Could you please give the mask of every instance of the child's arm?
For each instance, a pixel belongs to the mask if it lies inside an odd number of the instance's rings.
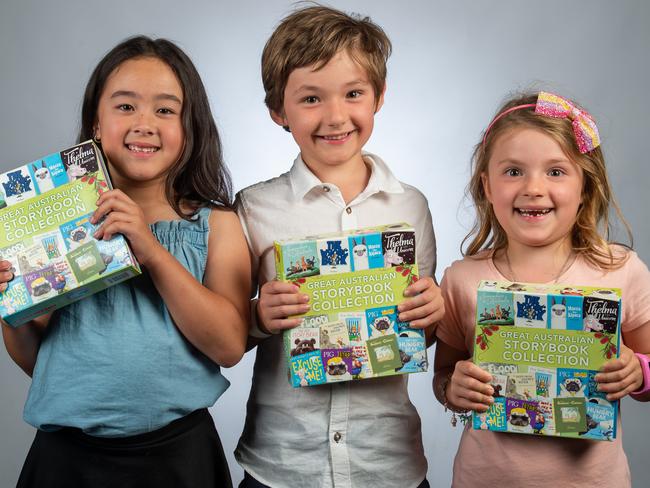
[[[432,277],[425,277],[412,284],[405,290],[404,295],[411,298],[408,298],[398,306],[399,316],[399,320],[403,322],[409,322],[410,326],[414,328],[424,328],[428,345],[432,344],[435,338],[433,325],[442,319],[445,313],[444,300],[440,289]]]
[[[12,359],[27,375],[32,376],[33,371],[41,341],[42,335],[51,317],[51,312],[15,328],[10,326],[5,321],[0,319],[2,326],[2,333],[5,346],[9,355]],[[10,272],[11,264],[9,261],[0,261],[0,292],[5,292],[8,282],[13,279],[13,273]]]
[[[218,364],[229,367],[237,363],[244,354],[248,329],[249,303],[251,281],[250,262],[247,245],[238,219],[233,212],[216,210],[211,212],[207,262],[203,283],[199,283],[157,240],[150,231],[141,208],[120,190],[112,190],[103,194],[98,201],[98,208],[91,221],[96,222],[106,215],[106,219],[94,237],[108,239],[119,232],[128,239],[139,262],[146,268],[178,328],[191,343]]]
[[[489,383],[492,379],[491,375],[476,365],[470,360],[467,351],[460,351],[448,345],[439,339],[436,345],[433,388],[437,399],[447,408],[453,411],[463,411],[473,410],[479,412],[487,411],[490,405],[494,402],[493,397],[494,390]]]
[[[639,360],[634,353],[638,352],[643,354],[650,355],[650,322],[623,334],[624,344],[621,344],[620,357],[607,362],[596,376],[596,380],[599,384],[599,390],[607,393],[607,399],[611,401],[618,400],[626,395],[638,390],[643,386],[644,382],[643,374]],[[633,398],[640,401],[650,401],[650,392],[642,395],[634,395]]]

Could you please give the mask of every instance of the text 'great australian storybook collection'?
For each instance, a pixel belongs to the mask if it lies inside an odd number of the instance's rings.
[[[111,186],[100,151],[91,140],[49,155],[0,175],[0,257],[11,262],[14,278],[8,284],[8,288],[0,294],[0,314],[7,323],[16,326],[139,274],[140,269],[124,237],[116,234],[111,240],[97,240],[92,236],[97,227],[89,220],[96,208],[96,201],[103,192],[110,190]]]
[[[278,280],[295,283],[309,297],[310,311],[300,317],[304,319],[299,327],[285,331],[284,338],[291,385],[297,387],[427,371],[426,341],[422,330],[412,328],[398,320],[397,305],[404,300],[404,290],[418,278],[414,229],[407,224],[395,224],[331,234],[312,236],[275,242],[276,271]]]
[[[473,428],[483,430],[610,441],[616,437],[618,402],[607,401],[605,393],[598,391],[595,376],[600,368],[610,359],[618,357],[620,344],[621,289],[579,286],[522,284],[506,282],[481,281],[478,291],[474,352],[474,362],[493,375],[494,402],[486,413],[473,413]]]

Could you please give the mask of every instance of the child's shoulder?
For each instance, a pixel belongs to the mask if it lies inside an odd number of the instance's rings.
[[[461,259],[452,262],[445,270],[443,280],[449,284],[454,283],[462,284],[468,281],[475,282],[482,279],[493,279],[495,271],[491,261],[492,250],[483,250],[475,255],[470,256],[466,256]]]
[[[645,274],[649,272],[647,266],[639,256],[632,248],[619,244],[611,244],[610,249],[615,260],[621,262],[620,271],[630,275],[635,275],[639,273]]]
[[[246,198],[255,197],[262,195],[266,195],[271,197],[274,195],[267,195],[269,191],[278,190],[283,190],[291,186],[289,175],[289,171],[282,174],[264,181],[253,184],[239,191],[237,196],[245,196]]]
[[[282,196],[291,191],[291,182],[289,176],[289,171],[280,175],[267,180],[256,183],[241,190],[237,193],[235,200],[237,209],[243,207],[247,210],[252,206],[267,205],[277,200],[278,196]]]

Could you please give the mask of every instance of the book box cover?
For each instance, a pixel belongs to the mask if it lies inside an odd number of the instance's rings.
[[[0,294],[0,315],[10,326],[17,326],[38,316],[64,306],[72,302],[139,274],[140,269],[123,235],[116,235],[109,241],[97,240],[92,236],[96,228],[89,220],[96,207],[95,203],[100,195],[111,188],[101,153],[91,140],[49,155],[10,171],[0,174],[0,185],[3,197],[0,202],[0,257],[11,262],[14,278],[4,292]]]
[[[473,413],[472,425],[475,429],[609,441],[615,440],[618,410],[618,402],[608,402],[604,394],[598,391],[594,377],[603,364],[619,355],[621,309],[621,289],[606,289],[586,286],[546,285],[481,281],[478,291],[473,361],[492,375],[495,402],[485,414]]]
[[[415,232],[410,225],[404,223],[274,242],[277,279],[294,283],[310,298],[311,311],[305,314],[301,325],[284,333],[285,349],[288,361],[290,382],[295,387],[427,371],[428,366],[425,336],[422,330],[413,329],[398,320],[397,304],[404,300],[403,291],[418,278],[415,257]]]

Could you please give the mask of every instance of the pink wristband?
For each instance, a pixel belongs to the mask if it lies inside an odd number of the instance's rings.
[[[648,357],[644,354],[639,353],[635,353],[635,355],[638,359],[640,363],[642,369],[643,375],[643,383],[639,390],[635,391],[630,394],[633,396],[637,396],[642,395],[650,391],[650,361]]]

